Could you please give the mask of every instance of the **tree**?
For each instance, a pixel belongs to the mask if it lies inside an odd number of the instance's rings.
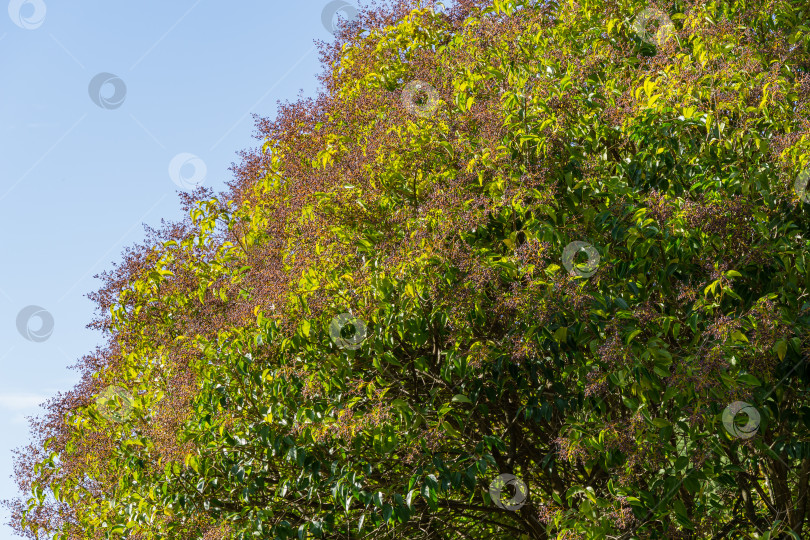
[[[808,337],[808,142],[810,102],[808,10],[800,0],[673,2],[652,6],[633,1],[540,2],[464,0],[445,13],[413,0],[367,9],[321,50],[325,69],[318,98],[283,104],[276,119],[256,119],[261,148],[245,151],[227,193],[199,192],[184,201],[189,218],[150,233],[145,244],[131,248],[94,296],[109,344],[80,361],[82,384],[51,402],[48,414],[34,424],[32,445],[17,455],[17,482],[29,498],[10,502],[17,531],[60,538],[468,538],[803,538],[808,532],[810,463]]]

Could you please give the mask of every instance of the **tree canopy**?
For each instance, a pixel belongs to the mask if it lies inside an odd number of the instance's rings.
[[[805,0],[578,1],[463,0],[444,10],[413,0],[367,7],[320,49],[324,71],[318,96],[280,104],[276,118],[256,118],[257,148],[243,151],[225,193],[200,190],[182,200],[188,219],[152,231],[103,277],[94,327],[104,332],[107,344],[80,360],[81,383],[50,401],[45,415],[32,421],[32,443],[16,455],[16,479],[24,496],[8,503],[16,530],[30,538],[89,539],[405,538],[409,539],[802,538],[810,534],[810,366],[810,249],[810,154],[810,12]]]

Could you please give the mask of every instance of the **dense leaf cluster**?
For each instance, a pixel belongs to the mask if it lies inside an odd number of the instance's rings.
[[[413,0],[367,10],[321,50],[325,68],[319,96],[282,105],[277,118],[256,120],[261,147],[244,153],[227,194],[198,193],[186,201],[189,219],[153,232],[146,243],[129,251],[94,296],[109,345],[82,360],[83,383],[51,402],[48,414],[34,424],[34,441],[18,455],[17,482],[31,497],[11,503],[16,528],[30,537],[163,539],[330,538],[769,538],[808,535],[810,335],[810,216],[800,174],[810,165],[810,14],[802,0],[676,2],[467,0],[442,13]],[[489,494],[492,481],[508,472],[526,484],[529,497],[507,509]],[[760,418],[752,438],[723,423],[723,411],[737,400],[750,404]],[[634,25],[645,9],[670,19],[652,34]],[[95,401],[110,385],[124,389],[108,404]],[[109,413],[117,399],[125,414]]]

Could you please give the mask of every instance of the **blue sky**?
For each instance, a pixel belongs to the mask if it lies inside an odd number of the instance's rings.
[[[143,223],[158,227],[161,218],[180,219],[177,191],[198,182],[222,190],[238,150],[254,145],[251,112],[273,117],[277,100],[294,99],[300,89],[309,97],[317,92],[318,56],[313,40],[332,38],[322,19],[325,8],[340,6],[326,0],[227,3],[202,0],[120,2],[35,0],[11,0],[0,15],[0,226],[4,254],[0,262],[0,499],[13,496],[11,449],[25,444],[29,437],[26,416],[39,412],[38,404],[60,390],[68,390],[79,378],[67,367],[102,343],[102,335],[84,328],[93,316],[94,305],[84,296],[100,285],[92,276],[110,267],[125,247],[143,239]],[[3,513],[0,540],[15,539]]]

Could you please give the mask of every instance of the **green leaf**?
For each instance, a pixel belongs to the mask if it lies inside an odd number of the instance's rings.
[[[742,374],[738,376],[738,380],[743,383],[749,386],[756,387],[761,386],[762,382],[754,376],[750,374]]]
[[[732,332],[732,339],[734,340],[743,342],[748,343],[749,341],[746,335],[741,332],[737,330],[736,330]]]
[[[629,344],[633,339],[633,338],[642,333],[642,329],[636,329],[629,334],[626,340],[626,344]]]
[[[784,359],[786,355],[788,346],[787,341],[783,340],[778,340],[775,346],[775,349],[778,355],[780,361]]]
[[[697,479],[690,475],[684,479],[683,486],[691,493],[697,493],[700,488],[700,483]]]

